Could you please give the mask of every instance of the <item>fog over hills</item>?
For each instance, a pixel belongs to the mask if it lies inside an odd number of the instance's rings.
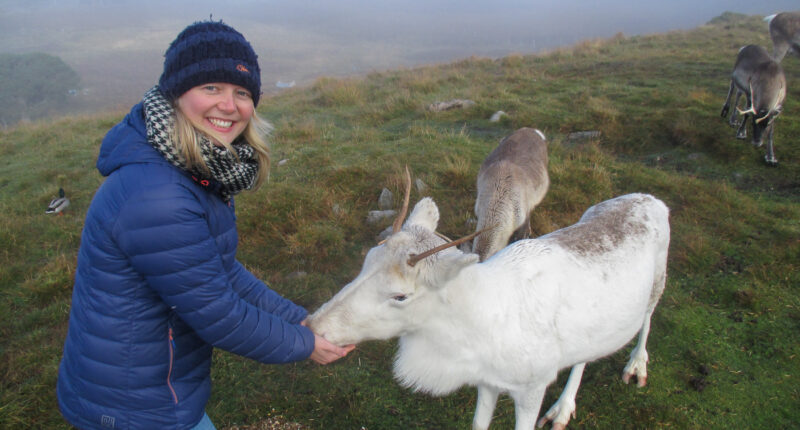
[[[165,49],[178,32],[191,22],[208,18],[221,19],[243,33],[253,45],[260,58],[264,93],[280,91],[275,84],[279,81],[307,85],[319,76],[345,76],[395,68],[445,62],[471,56],[501,57],[510,53],[531,53],[559,46],[569,45],[588,38],[609,37],[619,32],[628,35],[655,33],[695,27],[726,11],[764,15],[797,8],[796,0],[773,0],[753,1],[725,0],[689,1],[611,0],[600,2],[565,0],[556,5],[540,0],[456,1],[385,0],[380,2],[361,0],[318,1],[300,0],[289,2],[242,0],[214,1],[188,0],[0,0],[0,53],[43,52],[59,56],[81,76],[83,104],[90,110],[124,109],[137,101],[146,90],[156,82],[160,73]]]

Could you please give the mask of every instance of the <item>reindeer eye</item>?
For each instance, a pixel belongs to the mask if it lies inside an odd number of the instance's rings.
[[[392,297],[394,301],[402,302],[406,300],[407,298],[407,296],[402,294],[399,294]]]

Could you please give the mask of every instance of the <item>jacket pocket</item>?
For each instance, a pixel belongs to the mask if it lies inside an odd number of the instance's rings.
[[[175,357],[176,347],[173,335],[173,328],[170,326],[168,329],[169,364],[167,378],[167,385],[172,397],[175,404],[179,403],[178,402],[178,398],[175,390],[172,384],[172,373],[174,365]]]

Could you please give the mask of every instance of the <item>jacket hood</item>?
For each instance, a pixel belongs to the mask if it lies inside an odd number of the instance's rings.
[[[132,108],[122,121],[114,126],[105,136],[102,142],[96,166],[100,173],[104,176],[108,176],[121,167],[129,164],[144,163],[168,163],[147,141],[147,138],[143,103],[139,103]]]

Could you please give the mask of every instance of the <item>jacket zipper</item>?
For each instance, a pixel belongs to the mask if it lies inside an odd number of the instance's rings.
[[[178,402],[178,398],[171,381],[171,375],[173,367],[175,350],[176,349],[174,340],[173,335],[173,329],[170,327],[168,331],[169,339],[169,365],[167,379],[167,385],[170,391],[173,398],[175,404],[179,403]]]

